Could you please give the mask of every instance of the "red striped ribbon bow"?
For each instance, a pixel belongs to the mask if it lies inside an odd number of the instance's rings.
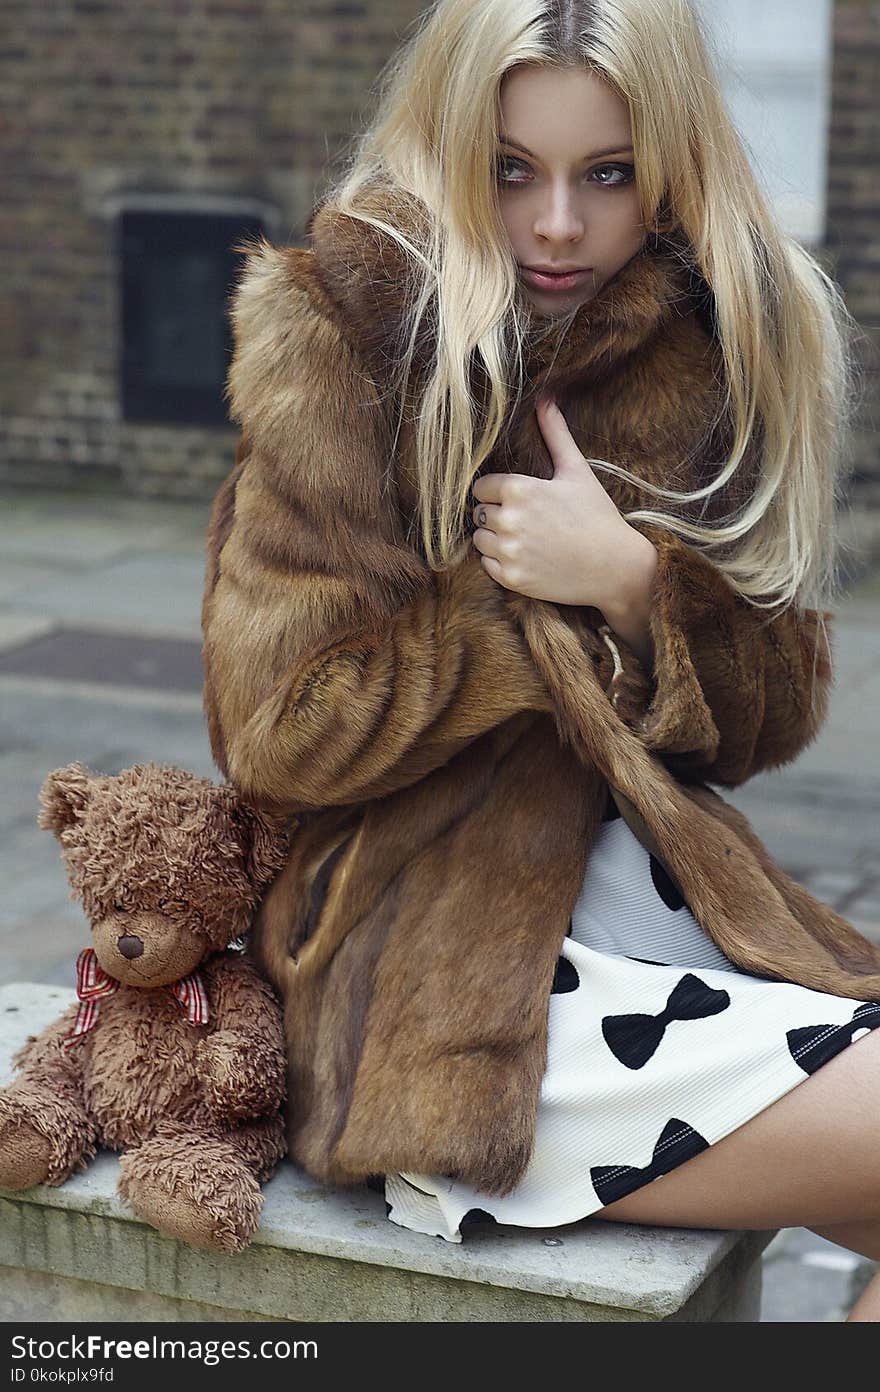
[[[99,1013],[99,999],[114,993],[121,983],[103,970],[92,947],[86,947],[79,954],[76,965],[77,993],[80,1003],[73,1028],[62,1041],[61,1048],[66,1053],[84,1035],[94,1027]],[[208,1019],[208,1000],[203,978],[200,972],[195,971],[168,986],[185,1011],[191,1024],[205,1024]]]

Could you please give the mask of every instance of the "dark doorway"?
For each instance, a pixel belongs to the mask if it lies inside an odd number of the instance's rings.
[[[232,346],[227,302],[243,257],[231,248],[241,240],[266,231],[260,218],[212,213],[137,210],[122,212],[120,219],[122,325],[121,382],[124,419],[131,420],[221,425],[229,421],[223,392]]]

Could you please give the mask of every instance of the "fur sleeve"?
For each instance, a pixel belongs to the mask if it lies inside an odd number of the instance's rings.
[[[772,619],[743,600],[723,574],[705,555],[664,529],[642,522],[632,522],[659,550],[649,617],[655,652],[654,672],[648,680],[635,655],[616,635],[611,635],[622,656],[622,665],[611,685],[612,703],[649,749],[656,750],[677,777],[732,786],[740,785],[756,773],[788,763],[815,738],[826,718],[832,681],[832,653],[818,626],[819,612],[794,605]],[[833,614],[824,610],[827,635]]]
[[[207,572],[202,614],[205,707],[214,758],[245,797],[289,813],[382,797],[425,776],[483,733],[524,709],[551,709],[551,701],[504,606],[502,594],[472,552],[445,574],[434,574],[404,535],[393,476],[391,427],[378,390],[314,281],[308,250],[263,245],[249,256],[231,305],[235,347],[228,383],[232,417],[243,427],[236,468],[216,498],[209,527]]]

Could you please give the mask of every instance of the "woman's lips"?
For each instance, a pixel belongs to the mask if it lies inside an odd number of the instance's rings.
[[[535,288],[549,290],[567,290],[580,285],[591,272],[590,268],[563,274],[552,274],[541,272],[523,266],[519,268],[525,280]]]

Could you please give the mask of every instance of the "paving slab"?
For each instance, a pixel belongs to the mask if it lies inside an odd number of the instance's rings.
[[[0,673],[53,678],[69,682],[95,682],[156,691],[179,690],[201,695],[203,680],[200,642],[181,638],[153,638],[140,633],[131,635],[112,631],[62,627],[39,635],[0,652]]]
[[[3,557],[29,559],[45,564],[91,566],[129,555],[133,552],[173,550],[202,536],[207,524],[210,506],[140,498],[15,492],[3,496]]]
[[[55,620],[49,615],[32,614],[13,610],[0,603],[0,653],[8,648],[18,646],[51,631],[55,628]]]
[[[137,555],[94,565],[76,575],[69,571],[59,578],[47,574],[42,581],[6,597],[6,605],[24,613],[52,614],[57,623],[69,626],[111,629],[123,632],[135,631],[146,634],[200,639],[200,607],[205,565],[202,556],[164,555]]]
[[[761,1322],[843,1322],[859,1293],[863,1282],[873,1274],[873,1264],[806,1229],[784,1229],[770,1242],[763,1255],[763,1286]]]

